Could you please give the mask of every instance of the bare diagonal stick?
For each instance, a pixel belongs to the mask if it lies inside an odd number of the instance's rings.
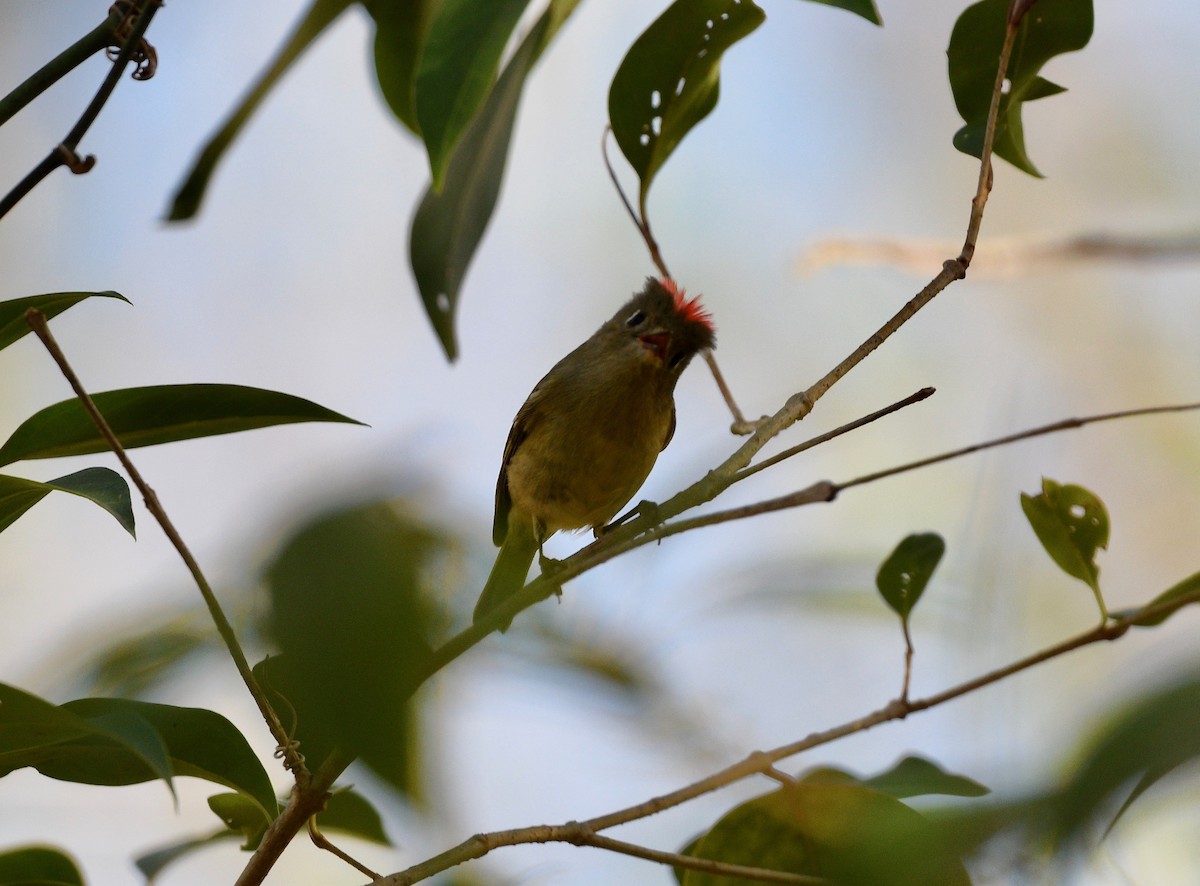
[[[44,313],[32,308],[25,313],[26,322],[41,341],[58,366],[87,413],[118,459],[143,498],[145,504],[183,560],[198,588],[221,637],[279,747],[283,750],[285,766],[295,774],[298,782],[307,781],[309,774],[298,751],[254,675],[233,629],[200,567],[158,500],[156,493],[146,482],[130,459],[122,445],[73,370],[49,328]]]

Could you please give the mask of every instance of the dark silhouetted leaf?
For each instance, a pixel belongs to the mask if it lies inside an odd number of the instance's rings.
[[[126,449],[292,423],[313,421],[361,423],[300,397],[257,388],[220,384],[191,384],[139,387],[94,394],[92,399]],[[53,458],[108,451],[108,444],[96,429],[82,404],[75,398],[44,408],[21,424],[0,449],[0,465],[27,459]]]
[[[640,201],[643,205],[653,178],[686,134],[712,111],[719,98],[719,64],[724,51],[757,28],[766,17],[751,0],[677,0],[637,38],[622,61],[611,83],[608,99],[608,111],[613,132],[620,149],[640,178]]]
[[[0,852],[0,886],[83,886],[84,880],[73,859],[61,850],[43,846],[29,846]]]
[[[352,0],[315,0],[269,66],[260,76],[240,104],[204,147],[184,181],[176,191],[167,217],[167,221],[182,221],[194,217],[198,212],[215,169],[227,150],[265,97],[309,45],[347,8],[352,4]]]
[[[864,18],[874,24],[879,25],[883,24],[874,0],[810,0],[814,2],[839,8],[851,12]]]
[[[449,360],[456,359],[458,351],[454,323],[462,282],[496,205],[519,101],[527,74],[580,0],[554,0],[523,40],[463,136],[448,164],[440,194],[432,186],[425,194],[413,218],[410,236],[410,262],[426,312]]]
[[[385,831],[380,814],[362,795],[351,789],[347,788],[334,791],[330,797],[325,810],[319,814],[318,823],[322,830],[336,831],[382,845],[393,846]]]
[[[876,577],[877,589],[888,604],[905,622],[917,603],[945,551],[945,541],[936,533],[910,534],[901,541],[880,567]]]
[[[1193,674],[1181,682],[1156,692],[1146,692],[1116,715],[1090,742],[1091,748],[1058,795],[1053,805],[1055,811],[1052,832],[1059,843],[1083,837],[1085,825],[1111,810],[1113,798],[1124,795],[1126,799],[1118,812],[1118,817],[1148,788],[1179,767],[1200,758],[1200,674]],[[1128,785],[1137,780],[1131,793]]]
[[[694,852],[697,857],[777,871],[824,877],[843,886],[956,886],[971,882],[959,857],[947,849],[939,830],[919,813],[888,795],[856,784],[820,781],[801,781],[742,804],[729,812],[701,839]],[[682,882],[686,886],[744,886],[755,881],[688,870]]]
[[[204,837],[187,839],[136,857],[135,864],[147,881],[151,881],[173,862],[214,843],[235,839],[239,835],[226,829]]]
[[[420,54],[416,75],[416,111],[420,132],[427,146],[435,193],[442,190],[447,164],[460,138],[478,114],[495,82],[503,50],[529,0],[495,0],[482,4],[472,0],[441,0]]]
[[[121,476],[108,468],[96,467],[85,469],[44,483],[0,474],[0,531],[6,528],[51,491],[63,491],[85,498],[99,505],[111,514],[129,534],[136,537],[130,494],[127,483]]]
[[[61,292],[38,295],[0,302],[0,350],[7,347],[31,331],[25,319],[25,312],[30,308],[35,308],[40,311],[49,319],[60,314],[81,301],[94,297],[117,299],[128,303],[128,299],[116,292],[105,291],[101,292]]]
[[[422,574],[438,545],[437,537],[387,505],[374,504],[321,517],[291,536],[266,572],[271,604],[270,626],[283,652],[281,660],[269,659],[264,670],[271,691],[284,693],[297,712],[296,736],[311,766],[334,746],[358,755],[395,788],[411,794],[415,787],[416,723],[411,696],[425,675],[430,653],[426,625],[429,615],[421,598]]]
[[[415,102],[415,83],[418,60],[433,17],[441,0],[370,0],[364,5],[375,20],[374,60],[377,80],[383,95],[393,113],[402,124],[415,134],[419,134]]]
[[[1039,70],[1054,56],[1082,49],[1089,42],[1093,27],[1092,0],[1039,0],[1021,21],[1007,71],[1007,86],[998,110],[994,147],[994,153],[1030,175],[1041,176],[1026,152],[1022,116],[1023,103],[1061,93],[1064,88],[1040,77]],[[1009,0],[984,0],[967,8],[955,23],[948,50],[948,72],[956,106],[966,125],[954,135],[956,149],[976,157],[981,156],[985,127],[1006,28]]]

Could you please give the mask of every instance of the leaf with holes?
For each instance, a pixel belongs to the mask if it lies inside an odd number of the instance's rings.
[[[7,347],[32,331],[25,319],[25,312],[31,308],[36,308],[49,319],[65,311],[76,304],[88,298],[97,297],[116,299],[129,303],[123,295],[112,291],[101,292],[58,292],[31,296],[0,302],[0,350]]]
[[[4,530],[44,497],[53,491],[67,492],[92,501],[110,513],[128,533],[136,537],[134,518],[128,485],[120,475],[108,468],[92,467],[46,482],[41,482],[0,474],[0,531]]]
[[[811,0],[814,2],[839,8],[851,12],[864,18],[874,24],[879,25],[883,24],[874,0]]]
[[[449,162],[440,193],[429,187],[414,216],[410,236],[410,263],[427,314],[448,358],[454,360],[458,354],[454,325],[460,290],[469,266],[494,211],[501,186],[515,118],[524,84],[531,68],[580,0],[554,0],[516,50],[483,106],[467,130]]]
[[[881,566],[876,577],[877,588],[888,605],[905,621],[920,598],[924,589],[945,552],[945,541],[936,533],[911,534],[901,541]]]
[[[725,50],[755,30],[765,19],[764,13],[750,0],[677,0],[633,43],[613,78],[608,97],[610,123],[619,148],[640,178],[639,202],[643,207],[652,179],[687,133],[713,110],[719,97],[719,64]]]
[[[1062,485],[1043,477],[1041,494],[1034,496],[1022,493],[1020,498],[1023,511],[1043,547],[1059,567],[1069,575],[1089,585],[1099,599],[1099,568],[1095,561],[1097,550],[1107,548],[1109,537],[1109,519],[1103,502],[1087,489],[1076,485]]]
[[[999,104],[993,152],[1030,175],[1041,176],[1027,155],[1021,112],[1024,103],[1061,93],[1066,89],[1039,76],[1039,71],[1054,56],[1082,49],[1089,43],[1093,28],[1092,0],[1042,0],[1027,11],[1020,23],[1007,70],[1007,88]],[[954,147],[977,158],[981,156],[987,117],[995,84],[999,56],[1007,28],[1009,0],[984,0],[965,9],[955,24],[947,51],[948,73],[956,106],[965,124],[954,136]]]

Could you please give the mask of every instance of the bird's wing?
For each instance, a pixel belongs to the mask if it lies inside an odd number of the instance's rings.
[[[493,541],[496,546],[501,546],[507,534],[509,513],[513,504],[508,486],[508,467],[515,453],[521,444],[527,437],[535,421],[534,410],[537,401],[541,399],[538,388],[535,388],[514,418],[505,446],[496,486],[493,531]]]
[[[670,419],[666,435],[661,447],[660,451],[664,450],[668,446],[672,439],[676,429],[676,412],[673,402],[670,412]]]

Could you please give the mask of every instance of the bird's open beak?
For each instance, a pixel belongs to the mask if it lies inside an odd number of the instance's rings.
[[[638,337],[639,342],[661,362],[665,360],[671,337],[669,332],[661,331],[646,334]]]

